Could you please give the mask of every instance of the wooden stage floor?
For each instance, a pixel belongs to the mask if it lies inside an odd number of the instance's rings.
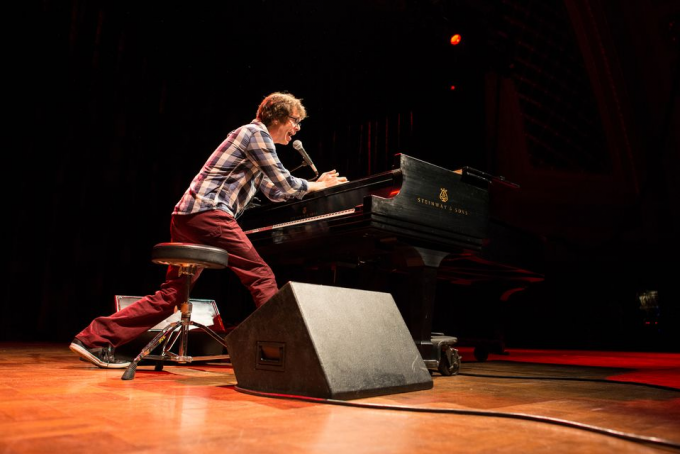
[[[460,375],[448,377],[434,374],[434,389],[348,401],[352,406],[259,396],[237,392],[234,373],[228,364],[167,366],[159,373],[150,366],[139,367],[135,380],[121,381],[122,370],[99,370],[76,358],[64,344],[34,344],[0,343],[0,453],[177,453],[193,451],[203,454],[233,452],[264,453],[485,453],[492,452],[515,453],[540,452],[561,453],[643,453],[680,452],[680,354],[510,350],[508,356],[490,356],[486,362],[475,362],[471,351],[461,348],[463,362]],[[615,437],[615,432],[632,439]]]

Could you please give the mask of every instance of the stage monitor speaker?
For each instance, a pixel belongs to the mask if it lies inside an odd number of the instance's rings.
[[[225,338],[239,388],[248,391],[327,398],[346,400],[372,396],[429,389],[433,386],[432,378],[391,295],[384,293],[293,282],[289,282],[273,297],[244,321]]]

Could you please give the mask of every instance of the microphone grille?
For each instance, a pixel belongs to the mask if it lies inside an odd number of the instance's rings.
[[[300,140],[295,140],[292,145],[296,150],[298,150],[302,149],[302,144]]]

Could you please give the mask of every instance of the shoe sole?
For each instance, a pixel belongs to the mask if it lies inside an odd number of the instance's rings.
[[[88,362],[93,364],[100,368],[109,369],[123,369],[127,368],[130,364],[130,362],[114,364],[108,363],[103,362],[98,358],[82,347],[72,342],[69,347],[71,351],[72,351]]]

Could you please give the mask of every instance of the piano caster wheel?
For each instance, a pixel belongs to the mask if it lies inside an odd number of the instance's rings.
[[[154,368],[155,371],[161,371],[163,370],[164,362],[162,361],[157,361]]]
[[[480,346],[478,346],[474,348],[474,350],[473,355],[477,361],[482,362],[486,361],[488,359],[489,353],[488,348]]]
[[[443,347],[441,353],[441,358],[438,365],[438,369],[440,373],[444,376],[450,376],[454,375],[458,373],[460,369],[461,360],[457,350],[447,345],[448,346]]]

